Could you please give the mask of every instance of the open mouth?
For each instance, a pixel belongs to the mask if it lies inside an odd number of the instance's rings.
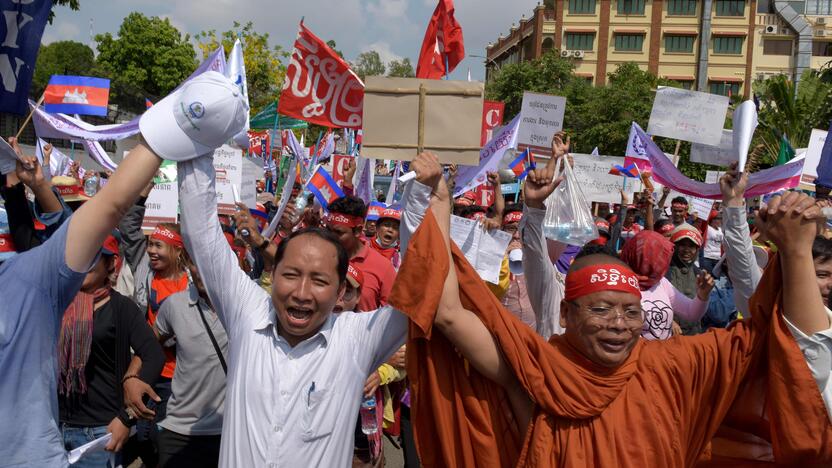
[[[616,353],[621,352],[625,350],[628,344],[628,340],[599,340],[600,346],[606,351],[612,353]]]
[[[287,307],[287,316],[289,325],[295,327],[303,327],[309,324],[314,311],[310,308],[292,307]]]

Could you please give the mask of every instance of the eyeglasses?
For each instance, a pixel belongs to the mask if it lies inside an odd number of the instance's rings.
[[[596,306],[581,306],[574,302],[570,303],[577,308],[585,310],[589,313],[590,318],[599,321],[612,322],[621,317],[626,324],[634,327],[642,325],[644,319],[643,315],[643,311],[641,307],[633,307],[623,308],[619,306],[614,307]]]

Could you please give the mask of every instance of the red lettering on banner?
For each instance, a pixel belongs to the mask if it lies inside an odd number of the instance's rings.
[[[482,130],[481,141],[481,146],[484,146],[492,137],[494,129],[502,125],[503,121],[504,111],[505,104],[501,102],[484,100],[483,105]]]
[[[343,188],[344,176],[350,160],[353,156],[345,155],[336,155],[338,154],[332,156],[332,177],[333,179],[339,187]]]
[[[263,146],[264,140],[267,149],[270,144],[270,133],[267,129],[263,131],[248,131],[249,141],[249,150],[250,154],[259,156],[263,157]]]
[[[493,187],[488,184],[482,184],[473,190],[476,196],[475,204],[485,207],[489,207],[494,203],[495,199],[495,193]]]

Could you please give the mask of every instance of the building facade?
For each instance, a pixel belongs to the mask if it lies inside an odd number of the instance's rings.
[[[597,85],[604,85],[608,74],[624,62],[635,62],[645,71],[680,82],[684,87],[717,94],[750,96],[752,81],[779,74],[798,80],[806,68],[818,69],[832,59],[832,0],[808,0],[802,3],[768,0],[555,0],[536,6],[530,19],[521,18],[519,24],[512,26],[507,36],[502,35],[486,49],[486,77],[505,64],[537,59],[552,48],[576,63],[576,74]]]

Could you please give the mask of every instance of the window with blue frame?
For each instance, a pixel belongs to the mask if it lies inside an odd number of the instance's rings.
[[[664,35],[665,51],[667,53],[693,53],[693,49],[695,36],[689,35]]]
[[[595,33],[581,33],[567,32],[565,36],[566,48],[568,50],[577,50],[592,51],[594,41]]]
[[[644,38],[644,34],[622,34],[616,33],[614,42],[616,51],[637,52],[643,51],[642,50]]]
[[[745,38],[740,36],[715,36],[713,40],[714,45],[712,50],[716,54],[722,54],[741,55],[743,43]]]
[[[673,16],[696,16],[696,0],[668,0],[667,5],[667,14]]]
[[[596,0],[569,0],[569,14],[594,14],[596,7]]]
[[[736,16],[740,17],[744,16],[745,4],[745,0],[716,0],[716,16]]]

